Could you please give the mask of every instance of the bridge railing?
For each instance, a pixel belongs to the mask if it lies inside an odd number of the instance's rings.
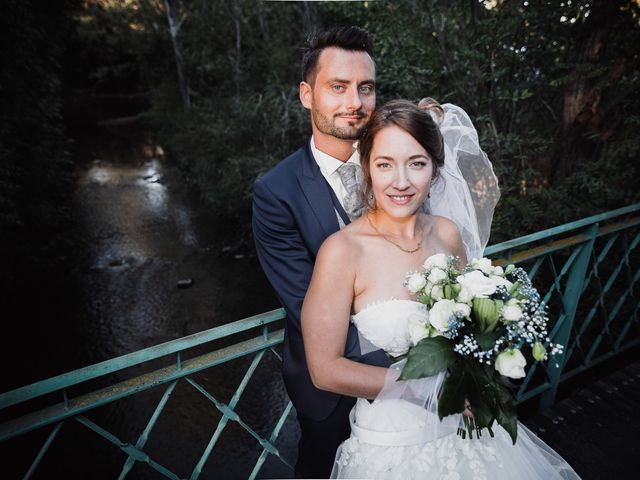
[[[565,347],[565,353],[554,362],[548,362],[545,366],[534,364],[521,384],[516,397],[519,403],[540,395],[540,409],[553,404],[560,383],[639,343],[640,337],[638,282],[640,275],[640,255],[637,249],[640,238],[640,205],[638,204],[587,218],[488,247],[484,252],[497,264],[515,263],[526,269],[548,306],[551,320],[551,339]]]
[[[125,478],[137,462],[143,462],[166,478],[181,478],[147,448],[147,442],[178,383],[185,382],[202,395],[221,414],[218,423],[192,470],[190,479],[199,478],[224,430],[231,423],[244,429],[255,441],[259,454],[248,478],[256,478],[269,455],[291,468],[291,460],[284,457],[275,445],[286,419],[292,412],[291,402],[284,398],[268,434],[260,433],[238,413],[238,405],[247,386],[267,356],[281,360],[278,348],[284,337],[282,309],[277,309],[102,362],[0,394],[0,452],[7,441],[37,431],[46,430],[45,439],[22,478],[30,478],[55,440],[65,421],[74,420],[118,448],[127,455],[117,478]],[[528,271],[549,307],[552,340],[565,346],[565,355],[546,366],[534,365],[520,384],[517,394],[518,403],[538,396],[542,408],[553,403],[561,382],[619,353],[640,343],[639,305],[637,287],[640,276],[638,245],[640,241],[640,203],[488,247],[484,253],[498,264],[517,263]],[[160,389],[162,393],[153,413],[135,441],[127,442],[86,416],[87,412],[141,393],[151,389]],[[198,379],[196,374],[242,357],[247,359],[248,365],[239,386],[227,401]],[[100,380],[107,382],[96,389],[94,383]]]

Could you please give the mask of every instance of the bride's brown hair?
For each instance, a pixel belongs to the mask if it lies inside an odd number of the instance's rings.
[[[428,97],[422,99],[417,105],[407,100],[392,100],[379,107],[374,111],[359,140],[358,146],[364,181],[364,204],[371,209],[375,209],[375,201],[372,194],[372,184],[370,172],[370,157],[375,137],[383,129],[390,126],[397,126],[411,135],[427,152],[433,163],[433,179],[437,177],[439,168],[444,165],[444,143],[438,124],[445,112],[438,102]]]

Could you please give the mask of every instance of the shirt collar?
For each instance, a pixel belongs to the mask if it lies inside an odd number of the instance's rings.
[[[331,176],[344,162],[341,161],[317,149],[315,145],[313,135],[312,135],[310,144],[311,146],[312,153],[318,165],[325,176]],[[357,149],[357,140],[353,145],[353,153],[347,161],[348,162],[360,165],[360,160],[359,153]]]

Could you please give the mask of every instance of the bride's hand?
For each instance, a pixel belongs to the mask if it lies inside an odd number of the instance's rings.
[[[468,400],[468,399],[465,398],[465,408],[463,412],[463,415],[469,418],[474,419],[474,416],[472,411],[471,406]]]

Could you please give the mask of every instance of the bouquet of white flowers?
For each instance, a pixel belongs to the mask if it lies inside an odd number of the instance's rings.
[[[562,354],[562,346],[550,342],[547,330],[548,316],[539,296],[524,269],[510,265],[505,268],[494,266],[488,258],[475,259],[462,271],[457,270],[458,257],[436,254],[426,259],[423,272],[408,272],[404,285],[430,308],[428,317],[414,320],[410,326],[411,346],[400,379],[404,380],[428,377],[443,371],[449,372],[441,389],[438,405],[438,414],[441,419],[448,415],[464,412],[467,400],[471,406],[473,418],[463,417],[465,426],[458,431],[461,436],[479,436],[485,427],[493,437],[492,427],[495,421],[506,430],[515,444],[517,436],[517,417],[510,379],[517,379],[525,376],[526,359],[522,352],[527,345],[536,361],[548,360],[548,355]]]

